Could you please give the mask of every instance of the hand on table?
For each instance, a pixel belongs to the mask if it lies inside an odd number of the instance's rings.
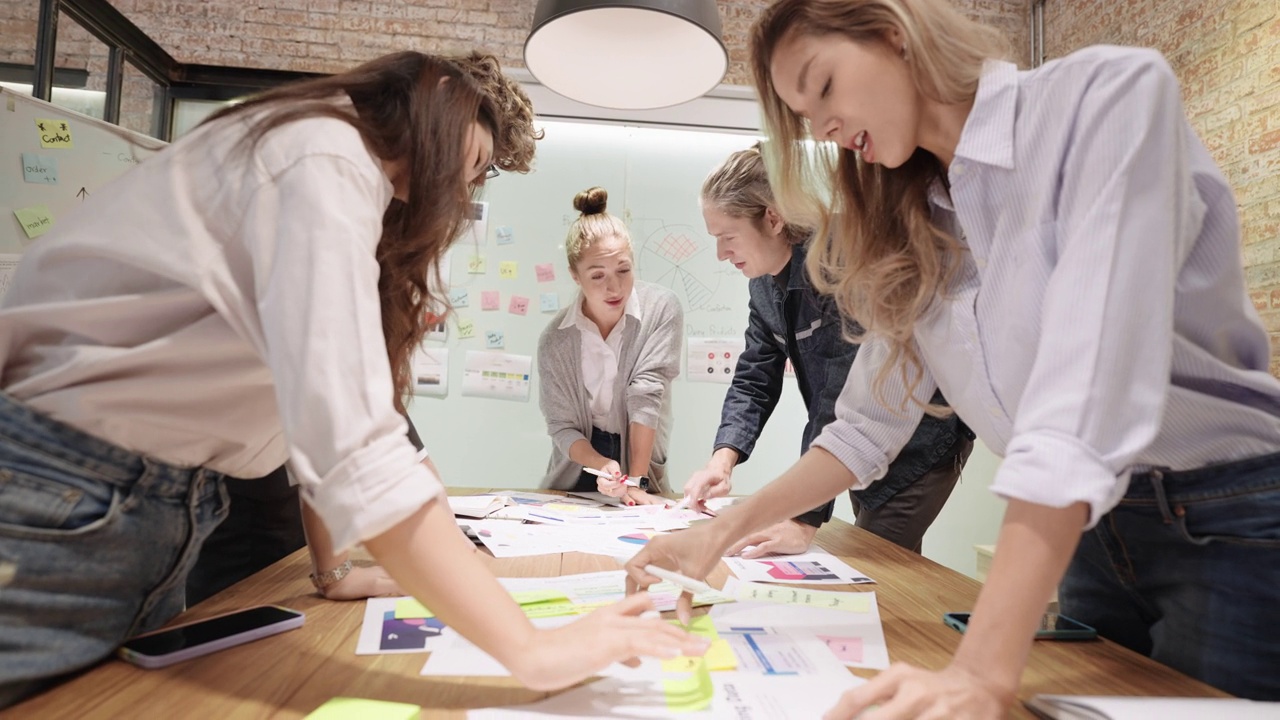
[[[673,658],[680,655],[699,656],[706,652],[710,641],[692,635],[659,617],[639,617],[643,613],[653,609],[652,602],[647,593],[629,596],[616,604],[598,609],[579,620],[557,628],[536,630],[518,655],[519,667],[510,668],[517,679],[531,689],[549,691],[573,685],[616,661],[635,667],[640,657]]]
[[[643,570],[649,564],[677,572],[697,580],[704,580],[720,561],[723,544],[712,527],[713,523],[704,523],[678,533],[653,537],[626,565],[628,595],[663,581]],[[681,593],[677,601],[677,616],[686,625],[691,620],[692,594],[686,591]]]
[[[357,565],[352,567],[345,577],[320,591],[325,598],[332,600],[356,600],[381,596],[397,596],[406,594],[395,580],[391,578],[381,566],[372,566],[366,567]]]
[[[816,527],[792,520],[785,520],[763,530],[749,535],[734,544],[725,554],[736,555],[740,553],[742,558],[751,559],[758,558],[770,553],[787,554],[797,554],[807,552],[817,531]],[[755,546],[747,550],[743,550],[749,546]]]
[[[928,671],[903,663],[896,663],[865,684],[845,693],[833,708],[824,715],[824,720],[893,720],[904,719],[937,720],[994,720],[1004,717],[1015,700],[1015,690],[1000,688],[982,675],[952,665],[941,671]]]

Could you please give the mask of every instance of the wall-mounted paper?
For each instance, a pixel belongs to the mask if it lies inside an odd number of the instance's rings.
[[[52,227],[53,218],[46,206],[38,205],[14,210],[14,213],[28,238],[35,239],[46,233]]]
[[[523,316],[527,314],[529,303],[529,298],[517,295],[513,295],[510,300],[508,309],[509,313]]]
[[[505,339],[505,335],[504,331],[498,330],[485,330],[486,347],[489,349],[500,349],[504,348]]]
[[[731,383],[738,358],[744,348],[745,338],[720,338],[688,337],[687,342],[687,361],[686,365],[687,379],[691,382],[705,382],[725,384]]]
[[[424,312],[424,324],[428,330],[424,338],[428,340],[443,341],[447,340],[447,332],[446,315],[428,311]]]
[[[35,122],[42,148],[64,148],[69,149],[74,148],[71,127],[65,120],[36,118]]]
[[[11,285],[19,263],[21,256],[16,254],[0,254],[0,300],[2,300]]]
[[[495,229],[496,245],[509,245],[515,242],[513,230],[510,226],[500,226]]]
[[[542,313],[556,312],[559,308],[559,298],[557,293],[540,293],[540,309]]]
[[[535,264],[535,271],[537,282],[541,283],[548,282],[553,282],[555,279],[555,273],[553,264],[549,263]]]
[[[508,279],[513,280],[518,279],[518,263],[515,261],[502,261],[499,265],[499,277],[503,279]]]
[[[460,317],[456,320],[459,339],[466,339],[474,337],[475,333],[475,325],[473,320]]]
[[[469,307],[469,291],[465,288],[454,288],[449,291],[449,304],[455,309]]]
[[[468,274],[485,274],[487,271],[487,263],[485,257],[482,255],[473,255],[468,258]]]
[[[500,303],[500,295],[498,291],[492,291],[486,290],[481,292],[481,311],[495,311],[499,309]]]
[[[532,356],[478,351],[468,351],[464,365],[464,377],[462,394],[466,396],[513,400],[527,401],[530,393],[532,360]]]
[[[472,212],[470,219],[472,223],[464,232],[459,242],[475,247],[487,245],[487,228],[488,202],[474,202],[471,204]]]
[[[23,152],[22,159],[24,181],[28,183],[58,185],[58,167],[56,157],[34,153],[27,153]]]
[[[448,360],[449,350],[445,348],[419,348],[413,359],[414,385],[414,393],[420,395],[443,397],[447,396],[448,384]]]

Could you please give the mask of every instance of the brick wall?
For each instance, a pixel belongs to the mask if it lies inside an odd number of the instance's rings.
[[[1191,121],[1226,174],[1236,194],[1242,223],[1243,261],[1252,301],[1260,312],[1272,340],[1272,373],[1280,377],[1280,2],[1268,0],[1047,0],[1044,13],[1046,54],[1052,59],[1087,45],[1101,43],[1148,46],[1162,50],[1180,79],[1187,111]]]

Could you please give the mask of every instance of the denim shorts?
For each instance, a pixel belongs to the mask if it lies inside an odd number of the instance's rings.
[[[227,514],[228,501],[222,475],[202,468],[180,468],[125,450],[38,412],[0,392],[0,709],[68,674],[108,657],[125,638],[160,626],[184,609],[184,582],[204,540]]]

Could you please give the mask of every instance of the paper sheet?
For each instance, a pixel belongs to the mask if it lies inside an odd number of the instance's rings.
[[[532,356],[474,351],[466,351],[462,395],[467,396],[511,400],[527,401],[530,393],[530,376],[532,365]]]
[[[800,605],[862,613],[867,613],[871,610],[873,594],[857,592],[847,592],[825,591],[803,588],[781,587],[750,582],[739,581],[734,584],[734,596],[737,601]]]
[[[1260,702],[1231,698],[1129,697],[1050,695],[1037,695],[1027,702],[1028,706],[1044,712],[1048,717],[1064,720],[1149,720],[1154,717],[1163,720],[1202,720],[1208,718],[1220,718],[1234,720],[1274,720],[1280,717],[1280,702]]]
[[[746,559],[739,557],[724,557],[724,562],[740,580],[757,582],[814,584],[854,584],[873,583],[874,581],[829,553],[820,550],[796,555],[782,555],[772,554],[756,559]]]
[[[445,627],[437,618],[396,619],[396,606],[403,598],[386,598],[371,598],[367,600],[363,622],[356,650],[357,655],[418,653],[430,651],[440,644]]]
[[[0,254],[0,299],[3,299],[13,281],[21,256],[17,254]]]
[[[415,394],[428,396],[445,397],[448,393],[448,386],[449,366],[448,362],[449,352],[448,348],[434,348],[420,347],[413,357],[414,389]]]
[[[744,349],[745,340],[741,337],[731,338],[711,338],[689,337],[687,341],[686,379],[691,382],[704,382],[724,384],[731,384],[738,357]]]

